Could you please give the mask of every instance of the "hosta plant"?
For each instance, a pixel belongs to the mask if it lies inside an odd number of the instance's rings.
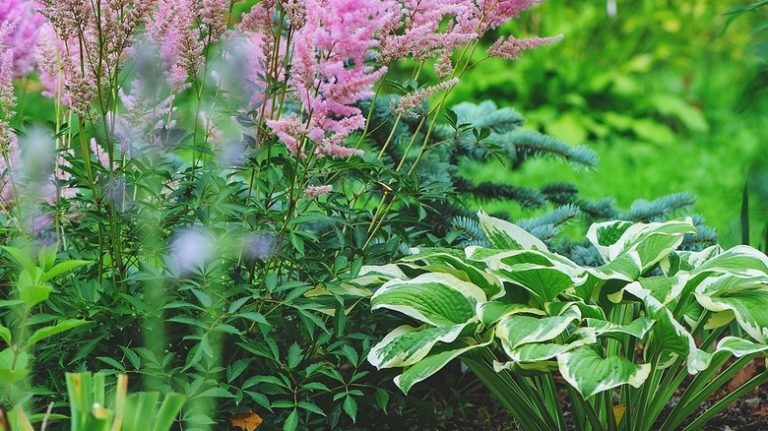
[[[404,393],[458,357],[490,390],[526,430],[566,430],[564,410],[569,407],[579,430],[695,430],[740,396],[768,380],[766,371],[739,386],[703,412],[698,407],[733,377],[745,365],[768,350],[768,257],[751,247],[739,246],[726,251],[716,246],[697,252],[677,250],[686,235],[696,232],[690,220],[648,224],[611,221],[592,225],[586,236],[604,259],[599,267],[584,267],[548,250],[545,244],[519,227],[480,212],[479,219],[491,247],[472,246],[465,249],[420,249],[393,265],[362,268],[359,284],[379,285],[371,299],[373,309],[387,309],[407,316],[408,323],[395,329],[372,349],[367,359],[378,368],[405,368],[394,381]],[[669,403],[678,389],[685,389],[677,404]],[[559,394],[567,392],[568,403],[561,405]]]

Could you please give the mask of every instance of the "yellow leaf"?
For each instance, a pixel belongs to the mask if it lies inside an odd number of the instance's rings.
[[[616,424],[619,424],[621,421],[625,412],[626,408],[623,404],[620,404],[613,406],[613,411],[615,419]]]
[[[244,431],[253,431],[264,421],[259,415],[252,411],[247,411],[249,412],[240,413],[236,415],[231,418],[231,425]]]

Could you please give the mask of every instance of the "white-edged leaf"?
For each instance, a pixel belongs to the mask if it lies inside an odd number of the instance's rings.
[[[650,364],[636,364],[622,357],[616,356],[603,357],[590,346],[584,346],[558,356],[558,369],[565,380],[586,398],[607,390],[623,385],[628,384],[636,388],[640,387],[649,376],[651,368]]]
[[[461,325],[445,326],[422,329],[416,328],[406,325],[401,326],[393,330],[380,342],[375,345],[370,351],[367,358],[370,363],[379,369],[384,368],[403,367],[412,365],[418,362],[428,355],[437,343],[450,343],[456,340],[468,324],[459,324]]]
[[[549,341],[560,335],[574,322],[580,319],[581,315],[579,309],[575,307],[572,307],[562,315],[549,317],[535,317],[519,315],[514,315],[501,319],[495,329],[495,336],[500,339],[503,347],[507,354],[511,357],[513,351],[523,345],[531,343],[540,343]]]
[[[719,281],[717,289],[711,282],[713,278],[707,279],[697,287],[694,293],[698,302],[703,308],[716,313],[729,310],[733,312],[740,327],[753,338],[761,343],[765,343],[768,338],[768,285],[764,284],[762,279],[746,278],[728,276],[714,277]]]
[[[597,248],[606,263],[600,271],[593,271],[594,275],[603,279],[611,275],[628,277],[623,279],[631,281],[673,252],[682,243],[685,234],[695,234],[696,230],[690,218],[683,221],[671,221],[655,223],[636,223],[628,226],[626,222],[609,222],[594,224],[590,227],[587,237]],[[639,273],[634,277],[633,263],[638,267]],[[620,233],[619,238],[614,237]]]
[[[481,210],[478,213],[479,224],[481,228],[494,248],[510,250],[527,249],[549,250],[544,242],[520,227],[509,222],[490,216]]]
[[[487,326],[492,326],[500,320],[505,317],[517,314],[530,314],[534,315],[545,316],[546,314],[543,310],[526,305],[520,304],[513,304],[496,301],[488,301],[486,302],[478,303],[476,307],[476,312],[482,323]]]
[[[696,275],[711,272],[730,274],[745,277],[758,277],[768,275],[768,257],[756,249],[752,247],[744,245],[739,245],[725,251],[709,259],[697,266],[692,271],[692,275]]]
[[[585,320],[588,326],[595,329],[597,336],[622,337],[624,335],[629,335],[639,339],[644,338],[655,322],[652,320],[644,317],[640,317],[627,324],[623,325],[610,322],[604,320],[587,318]]]
[[[410,280],[393,280],[385,284],[375,293],[371,299],[372,310],[383,308],[397,311],[422,322],[437,326],[449,326],[469,322],[475,315],[475,304],[486,301],[486,295],[480,288],[473,284],[461,280],[449,274],[437,273],[427,273]]]
[[[408,368],[400,375],[395,378],[395,383],[406,395],[412,387],[412,386],[419,382],[424,380],[440,370],[452,360],[469,351],[486,346],[492,341],[484,343],[471,345],[466,345],[456,348],[450,348],[450,349],[431,354],[412,366]]]
[[[768,351],[768,345],[755,343],[751,341],[738,337],[732,336],[728,336],[721,339],[717,344],[716,351],[726,351],[737,357],[741,357],[746,355]]]
[[[497,364],[495,367],[497,372],[502,368],[511,368],[511,364],[528,364],[551,360],[557,356],[582,346],[593,344],[597,342],[597,338],[596,331],[592,328],[579,328],[570,335],[565,343],[537,343],[525,344],[507,353],[511,361],[505,364]]]

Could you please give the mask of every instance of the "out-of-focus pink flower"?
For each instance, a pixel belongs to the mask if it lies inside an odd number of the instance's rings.
[[[15,134],[10,133],[9,141],[6,146],[0,148],[0,203],[5,208],[11,205],[13,197],[14,186],[13,181],[15,181],[13,177],[14,171],[19,164],[21,155],[18,140]]]
[[[227,24],[227,19],[226,15],[229,11],[231,0],[202,0],[202,6],[200,14],[201,20],[208,27],[209,35],[211,41],[218,41],[226,30]]]
[[[314,199],[320,196],[328,193],[332,191],[332,185],[324,185],[322,186],[309,186],[305,189],[304,194],[306,198],[310,199]]]
[[[7,23],[11,26],[11,31],[0,39],[0,43],[12,52],[13,60],[13,77],[19,77],[25,75],[33,71],[35,64],[34,50],[37,44],[38,34],[45,20],[36,10],[36,6],[33,1],[25,0],[1,0],[0,5],[0,25]]]
[[[149,38],[159,45],[161,58],[165,66],[167,80],[176,90],[184,88],[188,78],[200,72],[204,63],[202,52],[204,47],[197,21],[200,11],[196,0],[169,0],[159,2],[159,7],[152,20],[148,24],[147,31]]]
[[[200,268],[208,262],[213,256],[213,239],[208,232],[200,228],[190,228],[179,231],[175,234],[171,243],[169,257],[167,261],[169,270],[178,275],[182,275]]]
[[[14,94],[13,81],[13,53],[10,49],[0,46],[0,148],[6,147],[11,144],[14,136],[10,129],[10,120],[14,114],[16,99]],[[0,23],[0,40],[11,29],[11,25],[7,23]]]
[[[543,38],[539,37],[535,37],[523,39],[518,39],[510,36],[506,41],[503,37],[498,39],[488,50],[488,55],[504,58],[510,60],[516,60],[525,51],[544,45],[556,42],[563,39],[562,35]]]

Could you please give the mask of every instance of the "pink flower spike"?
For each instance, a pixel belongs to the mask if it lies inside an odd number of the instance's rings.
[[[557,42],[563,39],[562,35],[557,36],[543,38],[537,37],[522,39],[517,39],[513,37],[509,37],[508,39],[500,38],[488,49],[488,54],[491,56],[504,58],[510,60],[517,60],[523,52],[541,46]]]
[[[332,185],[325,185],[323,186],[309,186],[305,189],[304,194],[306,198],[310,199],[314,199],[320,196],[328,193],[332,191]]]

